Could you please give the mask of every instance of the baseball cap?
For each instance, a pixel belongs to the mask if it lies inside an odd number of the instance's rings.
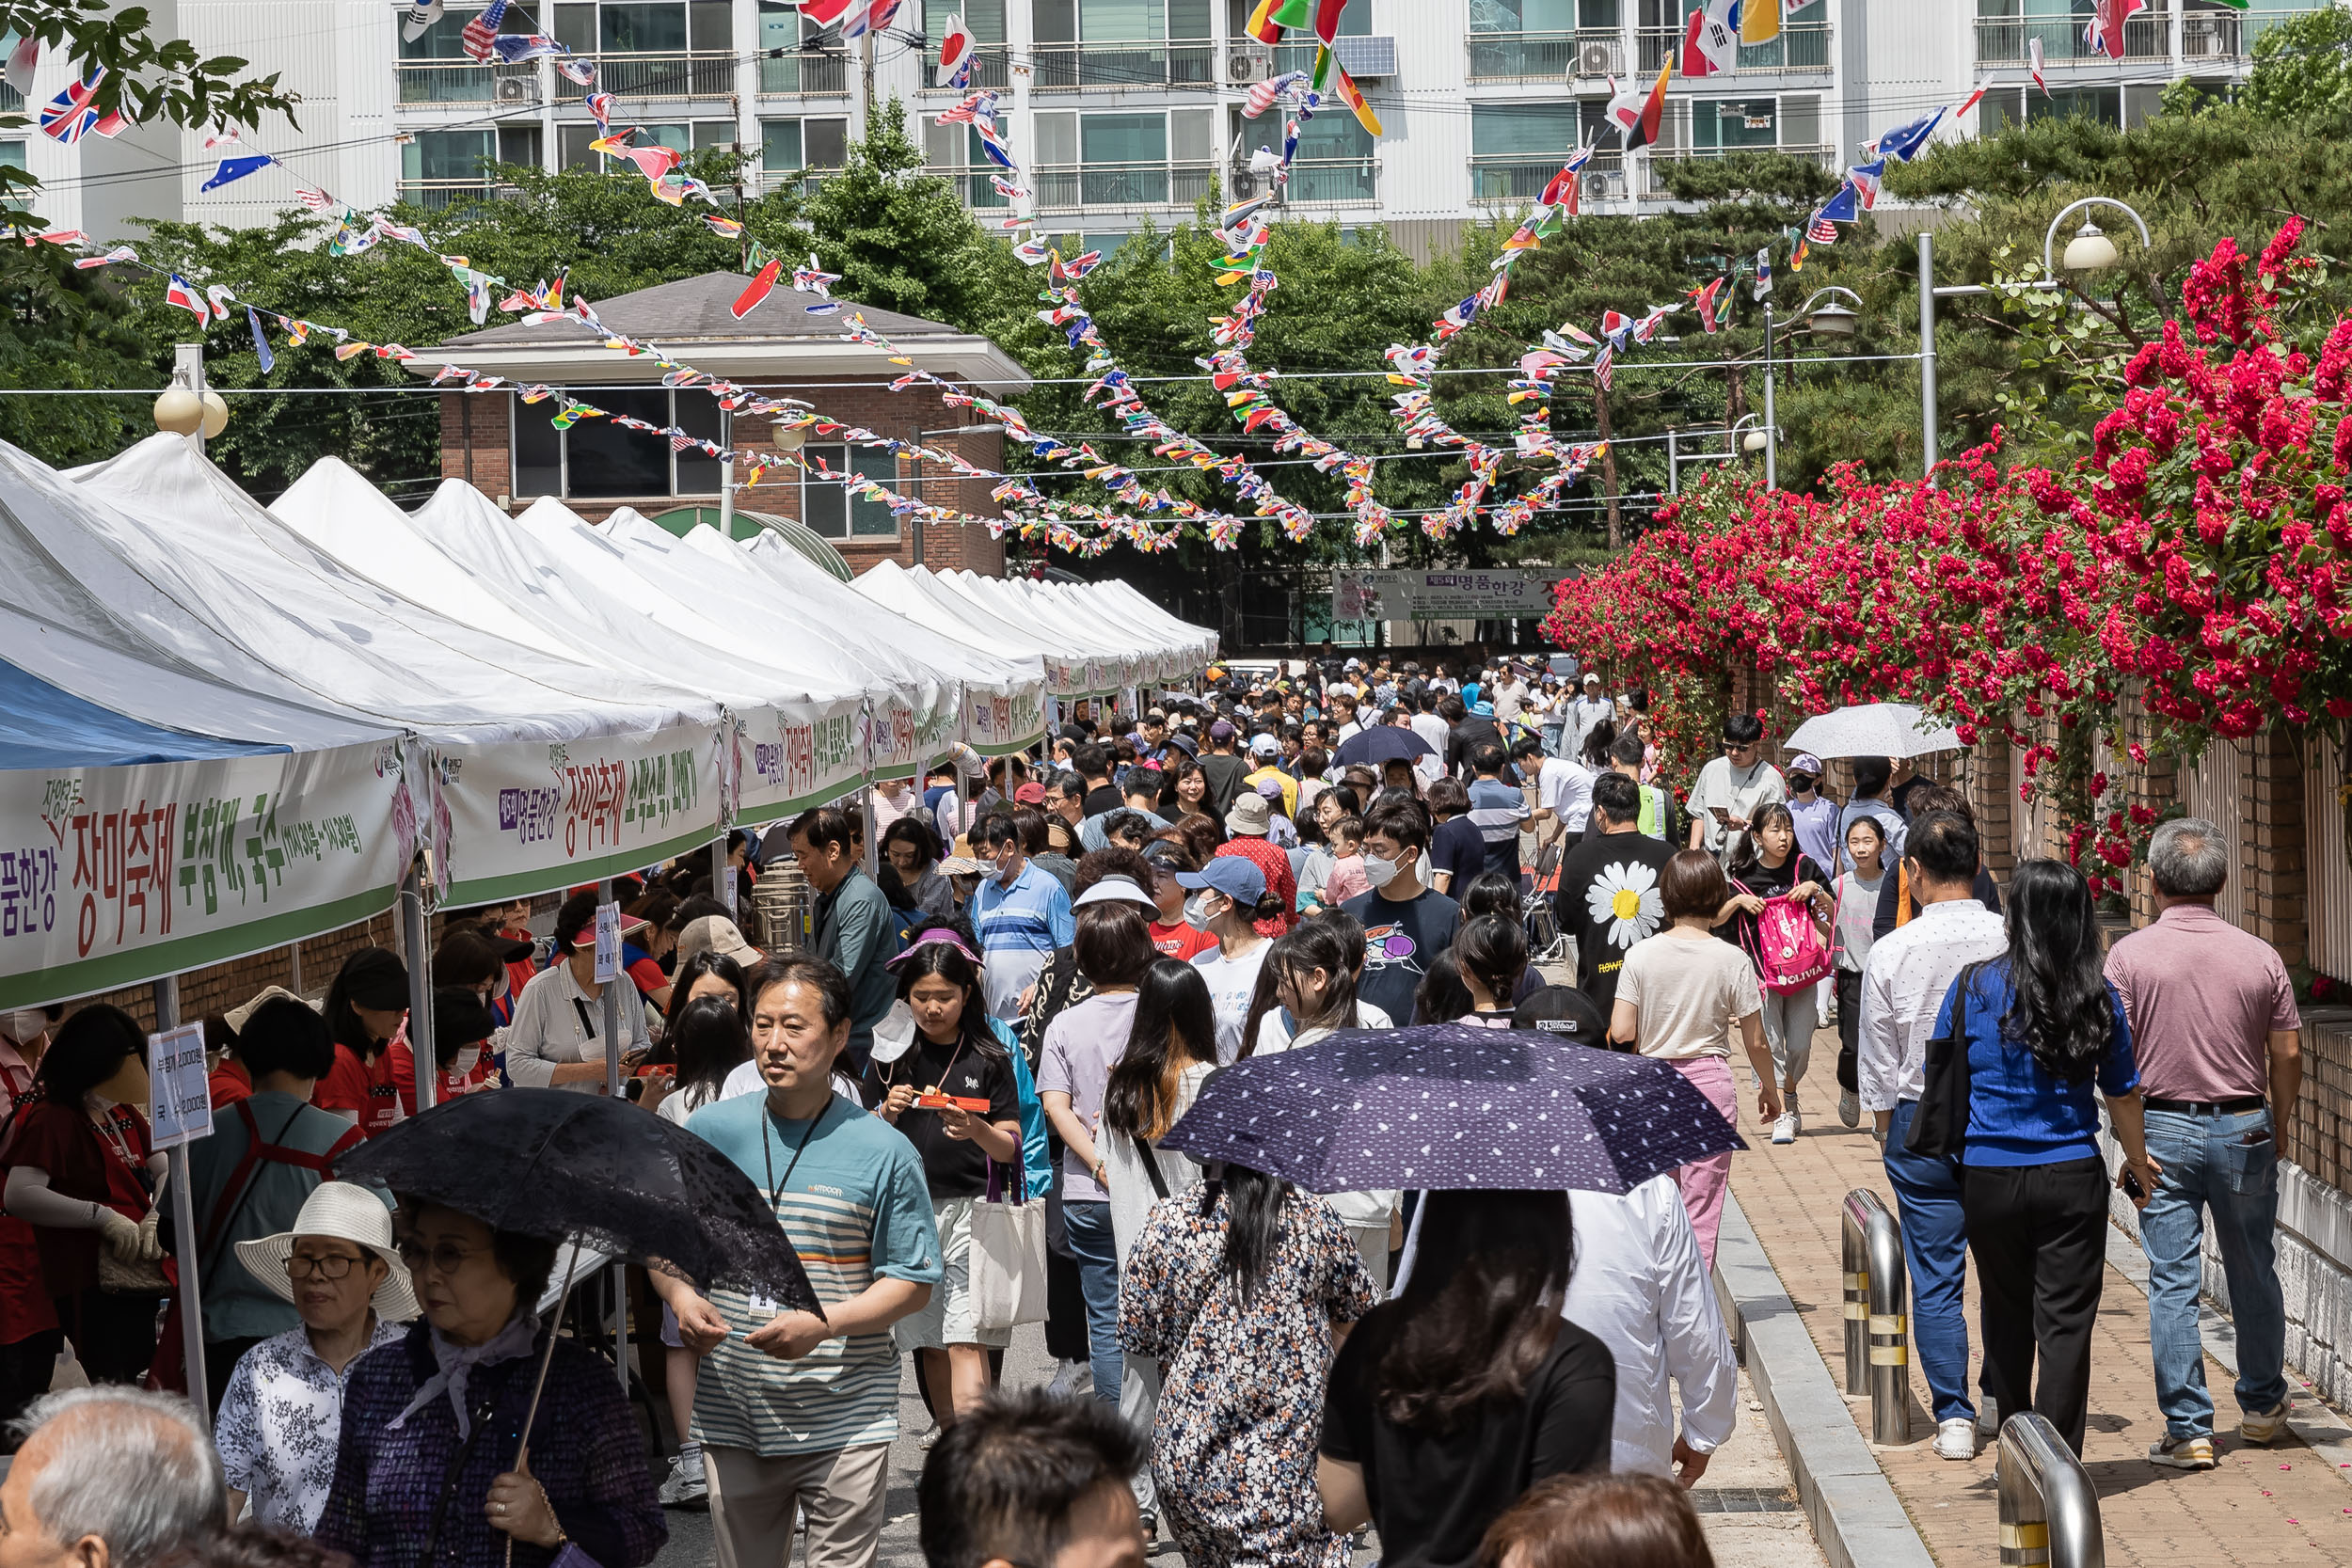
[[[1356,671],[1361,668],[1360,660],[1352,657],[1345,659],[1343,667],[1344,671]]]
[[[1177,731],[1169,736],[1167,744],[1189,757],[1198,755],[1198,743],[1191,736]]]
[[[1597,1005],[1581,991],[1572,987],[1551,986],[1536,990],[1521,1001],[1513,1013],[1512,1027],[1558,1036],[1570,1043],[1605,1046],[1607,1026]]]
[[[1232,738],[1236,733],[1233,725],[1225,720],[1219,719],[1210,726],[1208,734],[1213,740],[1225,740]]]
[[[1178,883],[1188,889],[1207,889],[1220,893],[1241,904],[1253,907],[1265,896],[1266,885],[1263,872],[1247,858],[1236,855],[1214,857],[1199,873],[1179,872],[1175,874]]]
[[[1601,685],[1601,678],[1596,672],[1586,671],[1581,678],[1584,685]]]
[[[1073,909],[1109,902],[1124,902],[1140,905],[1156,912],[1157,902],[1129,877],[1110,874],[1095,883],[1074,900]]]
[[[734,922],[723,916],[701,916],[689,923],[680,935],[676,945],[677,964],[681,968],[702,951],[712,951],[747,965],[760,961],[765,955],[749,943]]]
[[[1818,777],[1826,771],[1821,759],[1811,752],[1801,752],[1791,759],[1788,770],[1810,773]]]
[[[1253,755],[1268,758],[1274,758],[1279,755],[1279,743],[1273,735],[1262,732],[1250,738],[1249,749]]]
[[[1035,780],[1021,784],[1014,792],[1015,804],[1033,805],[1042,804],[1045,798],[1044,785]]]
[[[1145,713],[1144,718],[1145,721],[1152,722],[1166,723],[1168,716],[1165,710],[1155,706]]]

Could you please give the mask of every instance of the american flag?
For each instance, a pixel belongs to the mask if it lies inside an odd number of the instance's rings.
[[[298,183],[295,193],[299,201],[307,210],[314,212],[327,211],[337,205],[331,195],[324,190]]]
[[[1807,229],[1806,237],[1813,243],[1827,245],[1837,243],[1838,233],[1836,225],[1832,221],[1817,216]]]
[[[461,33],[462,45],[467,55],[479,62],[488,62],[494,52],[494,40],[501,25],[509,0],[490,0],[490,5],[466,24]]]
[[[671,438],[671,443],[674,452],[680,452],[699,447],[703,444],[698,438],[683,434],[674,434]]]

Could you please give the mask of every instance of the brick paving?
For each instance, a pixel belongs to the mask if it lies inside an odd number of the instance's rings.
[[[2222,1402],[2219,1468],[2206,1473],[2179,1472],[2150,1465],[2144,1451],[2164,1431],[2153,1395],[2144,1297],[2109,1266],[2096,1323],[2085,1465],[2100,1494],[2108,1564],[2352,1564],[2352,1473],[2291,1439],[2270,1449],[2237,1447],[2231,1375],[2208,1357],[2205,1376]],[[1867,1130],[1848,1130],[1836,1119],[1836,1038],[1820,1034],[1802,1094],[1806,1129],[1796,1145],[1774,1148],[1756,1120],[1743,1065],[1741,1131],[1753,1148],[1734,1160],[1733,1190],[1835,1377],[1844,1370],[1839,1208],[1848,1190],[1869,1186],[1894,1209],[1894,1196]],[[1927,1387],[1914,1361],[1910,1445],[1877,1449],[1882,1466],[1932,1555],[1948,1568],[1999,1562],[1993,1447],[1966,1464],[1936,1457]],[[1973,1390],[1981,1356],[1973,1266],[1967,1296]],[[1849,1409],[1867,1440],[1870,1425],[1867,1399],[1849,1399]],[[2297,1414],[2328,1420],[2328,1413],[2298,1386]]]

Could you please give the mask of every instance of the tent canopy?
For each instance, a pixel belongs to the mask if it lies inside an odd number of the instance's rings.
[[[145,723],[84,700],[12,664],[0,662],[0,769],[107,767],[241,755],[257,755],[288,750],[285,746],[210,737]]]

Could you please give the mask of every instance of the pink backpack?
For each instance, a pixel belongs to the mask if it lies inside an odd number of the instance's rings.
[[[1763,911],[1755,918],[1753,942],[1744,943],[1756,968],[1762,988],[1776,994],[1791,994],[1819,983],[1831,970],[1830,951],[1813,920],[1806,902],[1788,895],[1766,900]],[[1753,892],[1735,879],[1732,885],[1744,895]]]

